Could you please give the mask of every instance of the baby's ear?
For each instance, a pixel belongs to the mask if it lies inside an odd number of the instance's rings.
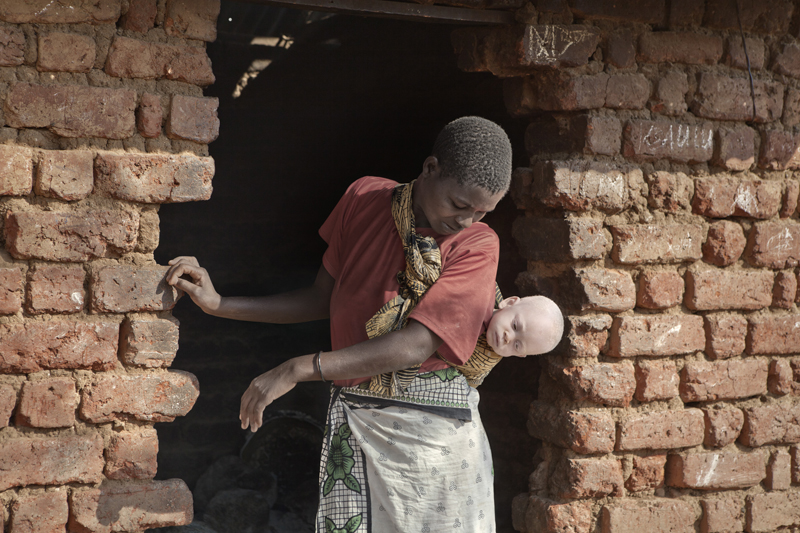
[[[503,309],[506,307],[514,305],[520,301],[520,297],[516,296],[512,296],[502,300],[498,306],[498,309]]]

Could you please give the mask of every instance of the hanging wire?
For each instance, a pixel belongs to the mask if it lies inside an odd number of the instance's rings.
[[[754,122],[757,116],[756,107],[756,103],[754,85],[754,81],[751,69],[751,65],[746,43],[745,35],[743,29],[741,14],[740,0],[736,0],[737,16],[742,40],[743,50],[745,55],[750,84],[753,111],[752,120]]]

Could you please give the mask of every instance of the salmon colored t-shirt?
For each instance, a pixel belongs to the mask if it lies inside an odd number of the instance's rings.
[[[323,257],[323,265],[335,280],[330,307],[332,349],[337,350],[368,340],[365,324],[383,305],[398,294],[397,272],[406,269],[402,243],[391,214],[391,194],[398,182],[378,177],[363,177],[350,186],[318,232],[329,245]],[[478,337],[490,320],[494,305],[495,283],[499,252],[499,239],[492,229],[482,223],[477,223],[455,235],[440,235],[429,228],[416,228],[419,235],[434,237],[439,246],[443,267],[440,277],[411,313],[410,318],[423,324],[443,340],[439,353],[452,363],[463,364],[472,353]],[[447,364],[434,356],[423,363],[421,372],[445,368]],[[361,378],[336,381],[336,385],[353,386],[368,380],[369,375]]]

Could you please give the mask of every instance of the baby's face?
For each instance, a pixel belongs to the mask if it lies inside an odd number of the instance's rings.
[[[513,356],[523,357],[529,354],[540,354],[548,351],[544,346],[544,339],[549,338],[542,330],[542,323],[537,317],[533,306],[528,305],[517,297],[510,297],[502,302],[499,309],[495,311],[486,331],[487,342],[497,354],[504,357]]]

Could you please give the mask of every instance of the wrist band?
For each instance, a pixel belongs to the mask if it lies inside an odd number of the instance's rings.
[[[327,381],[324,377],[321,366],[321,355],[322,351],[318,351],[315,357],[316,366],[320,376],[322,382],[327,383]]]

